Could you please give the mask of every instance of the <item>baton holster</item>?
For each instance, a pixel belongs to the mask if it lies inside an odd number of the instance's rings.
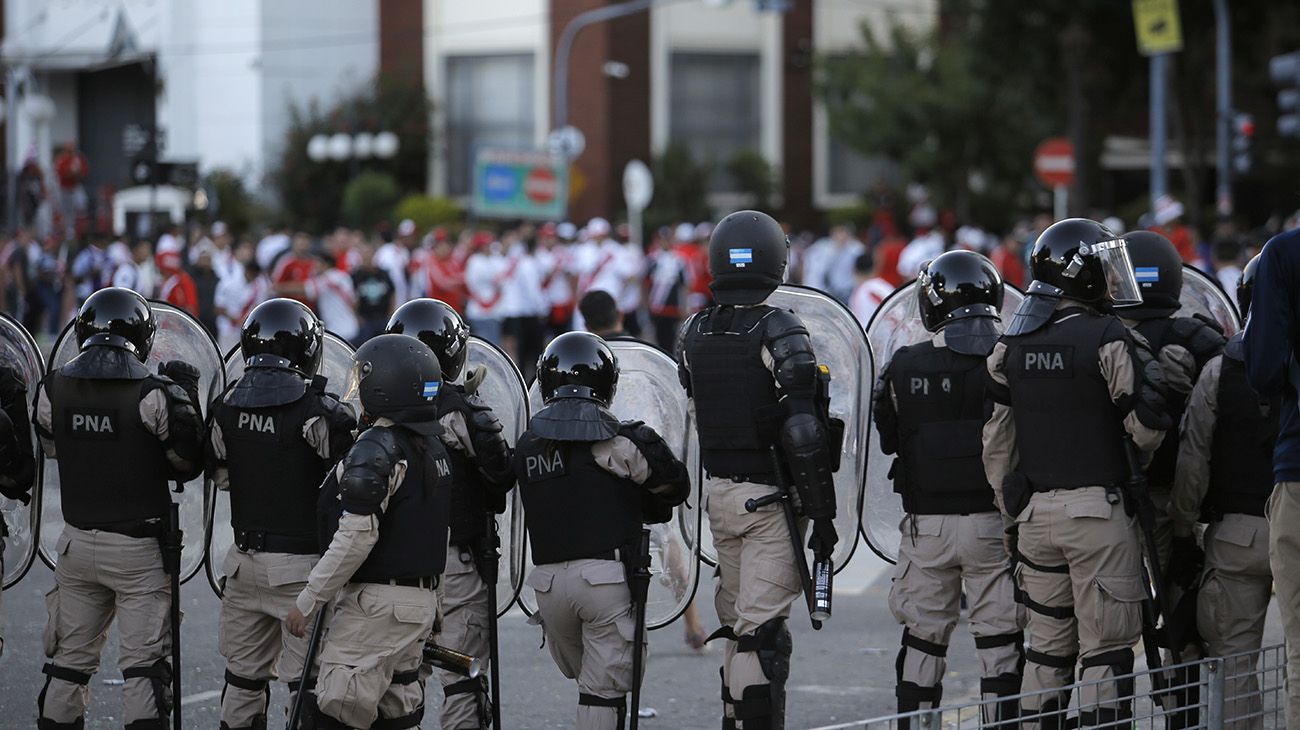
[[[1033,494],[1033,488],[1027,477],[1022,473],[1013,471],[1008,473],[1003,479],[1002,488],[1003,503],[1008,515],[1014,518],[1019,516],[1028,505]]]

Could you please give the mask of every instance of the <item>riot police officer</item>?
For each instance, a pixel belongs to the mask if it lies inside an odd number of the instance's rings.
[[[1195,540],[1194,531],[1197,521],[1209,523],[1205,533],[1205,567],[1197,599],[1197,626],[1210,656],[1231,657],[1225,667],[1226,697],[1232,698],[1224,717],[1244,719],[1262,711],[1254,656],[1246,653],[1259,650],[1273,582],[1269,559],[1269,527],[1264,508],[1273,488],[1273,451],[1277,438],[1280,397],[1261,398],[1246,381],[1242,332],[1230,338],[1221,355],[1210,360],[1202,370],[1185,408],[1170,510],[1174,540]],[[1257,256],[1245,266],[1236,292],[1243,319],[1248,312],[1259,261]]]
[[[329,544],[286,617],[287,629],[295,636],[305,635],[307,619],[335,600],[320,655],[320,669],[316,687],[319,728],[369,728],[380,719],[388,727],[417,727],[424,713],[424,696],[419,671],[424,643],[432,628],[436,612],[436,586],[447,556],[451,469],[436,416],[436,399],[443,380],[438,361],[430,349],[414,337],[383,334],[367,342],[354,355],[363,419],[369,426],[322,485],[319,507],[322,540]]]
[[[1203,367],[1223,350],[1224,338],[1217,325],[1199,317],[1177,317],[1183,284],[1183,260],[1173,244],[1161,234],[1150,231],[1134,231],[1124,235],[1142,297],[1142,304],[1117,309],[1116,313],[1145,339],[1164,370],[1171,417],[1176,424],[1180,421],[1187,399]],[[1146,474],[1156,519],[1155,535],[1164,576],[1193,578],[1202,560],[1194,540],[1175,539],[1171,542],[1176,549],[1170,560],[1171,528],[1168,513],[1170,492],[1173,486],[1179,447],[1178,438],[1163,439],[1147,467]]]
[[[1033,283],[987,362],[993,408],[983,432],[983,462],[1010,534],[1018,534],[1018,578],[1028,612],[1028,645],[1022,690],[1029,692],[1062,687],[1073,682],[1077,663],[1086,683],[1132,672],[1134,646],[1142,632],[1142,603],[1146,597],[1142,576],[1142,549],[1133,513],[1144,496],[1127,491],[1137,451],[1152,452],[1171,423],[1164,400],[1162,371],[1150,354],[1109,308],[1141,300],[1123,239],[1093,220],[1067,218],[1052,225],[1039,236],[1030,258]],[[1132,681],[1091,683],[1081,694],[1080,724],[1114,723],[1132,715]],[[1031,696],[1022,707],[1025,722],[1060,728],[1069,694]]]
[[[1016,602],[1009,558],[1002,541],[1003,527],[980,457],[986,392],[985,361],[1000,333],[998,325],[1004,290],[1000,274],[989,259],[968,250],[946,252],[922,266],[915,289],[921,322],[933,337],[895,352],[881,375],[875,396],[874,416],[884,454],[898,454],[891,471],[895,491],[901,495],[905,512],[898,561],[889,601],[894,615],[904,625],[896,691],[899,713],[940,705],[948,644],[959,617],[962,586],[970,598],[970,622],[982,668],[981,694],[987,699],[1018,694],[1023,660],[1023,609]],[[1017,715],[1015,702],[997,704],[987,721],[1009,721]]]
[[[36,388],[34,421],[47,455],[57,459],[65,529],[57,544],[56,586],[46,598],[50,616],[44,639],[46,681],[38,700],[41,728],[74,728],[83,725],[89,682],[98,667],[109,624],[116,615],[120,640],[119,661],[124,681],[124,716],[128,729],[163,728],[176,700],[170,693],[170,645],[173,639],[167,617],[172,597],[160,550],[170,504],[168,480],[188,481],[202,469],[203,429],[198,397],[199,371],[181,360],[161,364],[157,375],[144,366],[157,328],[148,302],[128,289],[108,288],[90,295],[73,323],[81,354],[48,375]]]
[[[357,420],[316,375],[323,352],[323,327],[313,311],[295,300],[279,298],[258,305],[243,324],[239,351],[246,364],[243,376],[210,408],[209,471],[218,489],[229,490],[234,543],[225,559],[218,648],[227,661],[222,701],[222,728],[266,728],[268,683],[279,676],[289,681],[291,696],[297,693],[306,647],[304,641],[283,633],[282,621],[305,583],[318,554],[316,507],[318,489],[328,470],[351,447]]]
[[[788,241],[777,221],[759,211],[740,211],[726,216],[714,229],[709,245],[709,265],[715,304],[690,318],[682,329],[678,356],[682,383],[695,404],[702,464],[707,473],[706,507],[719,561],[714,603],[724,628],[714,636],[728,639],[721,673],[725,727],[783,728],[786,683],[793,640],[784,622],[802,587],[792,552],[790,530],[778,504],[770,504],[750,513],[744,507],[747,500],[769,496],[774,485],[793,484],[805,518],[812,520],[810,546],[818,559],[829,558],[838,539],[832,522],[837,508],[832,479],[838,447],[833,449],[823,403],[818,402],[820,372],[807,330],[795,314],[763,303],[782,282],[787,261]],[[754,570],[763,570],[762,580],[742,580],[742,564],[747,577]]]
[[[544,633],[555,663],[566,677],[577,680],[579,695],[576,725],[580,730],[612,730],[623,727],[627,692],[632,689],[632,653],[643,650],[645,636],[637,636],[630,584],[643,523],[667,522],[690,492],[687,471],[657,432],[640,422],[620,422],[608,409],[617,387],[618,365],[605,341],[587,332],[570,332],[551,341],[538,362],[538,381],[545,407],[535,415],[517,444],[514,465],[519,480],[534,565],[526,583],[535,590]]]
[[[28,410],[27,386],[17,362],[7,355],[0,355],[0,496],[30,504],[31,500],[30,492],[35,478],[35,461]],[[5,575],[4,558],[4,539],[10,533],[4,517],[0,515],[0,583]],[[4,640],[0,636],[0,655],[3,654]]]
[[[490,407],[458,381],[464,373],[470,332],[458,312],[440,300],[424,298],[410,301],[397,309],[385,328],[388,333],[413,335],[429,347],[438,359],[444,380],[434,403],[452,467],[450,534],[446,567],[438,591],[440,602],[440,627],[436,643],[482,659],[484,666],[489,653],[489,625],[496,620],[496,607],[489,604],[488,581],[496,581],[498,539],[493,515],[505,512],[507,495],[515,481],[510,448],[503,437],[502,426]],[[488,727],[490,716],[486,671],[477,678],[466,678],[453,672],[438,670],[446,698],[440,720],[446,730]]]

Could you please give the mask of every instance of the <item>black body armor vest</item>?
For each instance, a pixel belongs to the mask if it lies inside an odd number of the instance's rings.
[[[516,464],[534,564],[540,565],[597,556],[634,545],[639,538],[641,527],[641,504],[644,490],[629,479],[619,478],[598,466],[592,455],[590,442],[545,440],[528,431],[521,437],[516,450]]]
[[[486,531],[486,516],[491,510],[488,497],[488,487],[483,483],[481,474],[476,463],[465,452],[447,446],[448,459],[451,465],[450,522],[450,541],[452,545],[464,546],[483,537]],[[462,385],[444,384],[437,397],[436,405],[438,419],[452,412],[463,413],[468,429],[471,417],[471,408],[466,402]]]
[[[448,535],[451,467],[444,446],[438,437],[425,437],[397,425],[385,427],[391,430],[408,466],[401,484],[391,497],[379,521],[379,538],[366,559],[353,575],[351,581],[380,582],[397,579],[435,577],[445,570]],[[322,552],[327,548],[338,526],[341,510],[339,499],[338,468],[331,471],[320,491],[319,508]]]
[[[1278,420],[1281,404],[1280,397],[1261,399],[1249,385],[1243,363],[1224,354],[1222,361],[1217,400],[1217,417],[1211,449],[1209,488],[1203,506],[1203,517],[1207,522],[1219,519],[1223,514],[1236,513],[1263,517],[1265,505],[1274,487],[1273,452],[1278,433]]]
[[[311,417],[324,415],[317,391],[309,389],[303,396],[289,404],[259,408],[239,408],[220,401],[214,407],[214,420],[221,430],[227,453],[226,465],[229,473],[232,527],[237,531],[265,532],[314,544],[316,539],[316,496],[330,466],[303,437],[304,426]]]
[[[981,457],[985,390],[985,358],[962,354],[926,342],[896,351],[889,366],[891,385],[897,401],[899,456],[902,461],[902,474],[895,473],[895,490],[901,495],[905,511],[914,514],[969,514],[995,511],[993,493],[987,481]]]
[[[170,503],[168,480],[169,469],[164,447],[158,437],[147,430],[140,416],[140,401],[158,384],[151,378],[140,380],[87,379],[67,377],[60,371],[51,374],[44,383],[52,409],[53,430],[60,479],[62,512],[66,523],[81,529],[110,529],[154,519],[165,519]]]
[[[765,305],[754,307],[714,307],[696,318],[684,341],[691,375],[691,392],[695,403],[702,464],[711,476],[765,484],[775,484],[770,448],[777,443],[781,411],[774,377],[762,356],[765,340],[765,321],[776,309]]]
[[[1007,347],[1004,366],[1010,392],[1019,459],[1018,469],[1038,491],[1119,484],[1128,478],[1123,415],[1113,403],[1100,367],[1099,351],[1109,328],[1123,326],[1116,317],[1074,307],[1055,312],[1049,325],[1024,335],[1003,337]]]

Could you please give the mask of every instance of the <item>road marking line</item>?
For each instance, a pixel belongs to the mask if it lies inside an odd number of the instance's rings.
[[[182,706],[200,703],[204,702],[208,700],[220,697],[221,691],[215,690],[211,690],[188,695],[182,698]]]

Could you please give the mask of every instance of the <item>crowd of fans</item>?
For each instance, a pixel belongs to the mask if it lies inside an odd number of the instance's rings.
[[[375,233],[340,227],[320,238],[279,226],[255,236],[236,236],[221,222],[170,227],[154,240],[128,240],[91,235],[80,247],[54,236],[39,241],[22,228],[0,249],[0,305],[39,337],[54,337],[90,293],[105,286],[123,286],[189,311],[214,334],[223,350],[235,346],[244,317],[260,302],[277,295],[299,299],[315,309],[329,330],[357,344],[381,332],[394,308],[411,297],[428,296],[444,300],[463,313],[475,333],[502,346],[528,374],[549,337],[585,325],[580,300],[590,292],[607,292],[621,315],[621,330],[671,351],[681,321],[710,302],[707,247],[711,222],[683,223],[653,231],[644,247],[634,244],[626,228],[595,217],[580,227],[570,222],[420,230],[410,219]],[[1001,237],[971,225],[958,225],[955,216],[919,201],[904,211],[883,207],[861,225],[837,224],[824,236],[794,231],[787,280],[823,290],[847,305],[865,328],[877,306],[895,289],[914,277],[922,262],[958,246],[988,254],[1011,285],[1026,286],[1026,255],[1038,233],[1053,221],[1046,213],[1022,221]],[[1187,261],[1218,277],[1227,292],[1233,292],[1241,267],[1283,221],[1247,235],[1221,228],[1210,241],[1201,241],[1181,220],[1182,209],[1175,201],[1131,228],[1150,227],[1172,239]],[[1130,229],[1112,217],[1106,224],[1118,232]],[[596,307],[609,299],[591,300]]]

